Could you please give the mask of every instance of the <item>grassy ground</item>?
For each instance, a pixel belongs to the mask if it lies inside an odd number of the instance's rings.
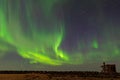
[[[48,76],[45,74],[0,74],[0,80],[120,80],[120,78],[104,78],[100,77],[102,78],[92,77],[72,77],[68,75],[69,76],[65,76],[59,77],[61,76],[57,77],[52,76]]]

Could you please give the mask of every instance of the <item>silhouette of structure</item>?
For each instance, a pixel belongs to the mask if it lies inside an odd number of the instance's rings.
[[[111,74],[112,73],[116,73],[116,65],[114,64],[105,64],[105,62],[102,63],[104,64],[100,67],[102,67],[102,71],[103,73],[107,73]]]

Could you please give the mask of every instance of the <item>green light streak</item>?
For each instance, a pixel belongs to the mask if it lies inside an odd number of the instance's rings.
[[[55,15],[54,9],[55,7],[58,3],[63,3],[64,5],[64,1],[58,0],[36,0],[36,2],[34,5],[33,1],[35,0],[25,0],[24,3],[26,3],[21,5],[21,0],[7,1],[9,0],[0,0],[0,53],[1,51],[0,57],[7,52],[12,51],[16,51],[20,54],[19,55],[26,59],[29,59],[31,64],[35,63],[39,63],[51,65],[55,65],[72,64],[81,64],[84,62],[88,62],[92,61],[92,62],[101,60],[105,61],[109,60],[114,57],[114,58],[120,55],[120,50],[117,45],[116,47],[117,42],[115,45],[110,44],[109,46],[108,41],[103,41],[103,44],[99,44],[96,38],[92,41],[90,42],[86,42],[90,40],[81,40],[79,45],[78,45],[80,49],[74,49],[74,51],[70,54],[69,52],[71,51],[66,51],[61,48],[62,41],[64,40],[65,36],[65,24],[64,20],[59,20]],[[114,44],[111,39],[110,43],[112,43]],[[112,57],[107,57],[110,55]],[[39,13],[40,14],[35,14],[35,13]],[[24,8],[23,10],[23,6],[24,4]],[[99,55],[99,59],[98,57]]]
[[[94,40],[93,43],[93,48],[98,48],[99,46],[97,40]]]
[[[45,7],[45,10],[44,8],[47,17],[50,17],[48,18],[43,18],[49,22],[45,22],[47,23],[50,22],[53,24],[50,26],[46,26],[45,24],[41,24],[45,27],[39,27],[39,31],[38,29],[38,25],[36,25],[36,21],[34,20],[34,16],[31,14],[33,14],[32,10],[33,10],[31,6],[32,6],[32,1],[28,1],[28,3],[25,9],[26,9],[26,14],[23,15],[27,16],[27,21],[29,28],[29,36],[23,33],[23,28],[22,30],[23,25],[21,23],[21,18],[20,18],[22,15],[21,16],[20,0],[15,0],[17,1],[14,1],[15,7],[14,9],[12,8],[14,5],[13,6],[12,2],[5,2],[5,1],[0,4],[2,4],[0,8],[0,23],[1,21],[0,28],[0,37],[4,40],[9,43],[13,46],[15,46],[18,52],[21,56],[25,58],[30,59],[31,62],[37,63],[41,63],[53,65],[60,65],[65,63],[69,63],[69,56],[61,50],[59,48],[61,44],[64,34],[64,27],[63,22],[58,22],[58,21],[54,15],[50,12],[52,8],[56,1],[54,0],[53,1],[49,3],[45,1],[41,1],[43,2],[39,4],[45,4],[41,7]],[[8,14],[4,14],[6,13],[4,10],[7,10],[7,13]],[[51,27],[50,30],[47,28]],[[9,15],[8,18],[6,15]],[[6,6],[5,8],[2,6]],[[2,50],[4,47],[1,48],[1,49]],[[44,6],[49,5],[46,7]],[[7,8],[7,6],[8,6],[8,11]],[[9,5],[6,5],[8,3]]]

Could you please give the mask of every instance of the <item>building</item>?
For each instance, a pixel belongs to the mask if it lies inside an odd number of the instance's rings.
[[[104,61],[102,67],[101,65],[102,69],[102,72],[105,73],[116,73],[116,65],[114,64],[105,64],[105,63]]]

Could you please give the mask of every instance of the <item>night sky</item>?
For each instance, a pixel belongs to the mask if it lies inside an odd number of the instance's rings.
[[[48,70],[55,71],[57,70],[62,71],[89,71],[101,71],[100,65],[101,66],[103,62],[112,63],[117,64],[117,70],[120,71],[120,15],[120,0],[0,0],[0,70],[35,70],[50,71]]]

